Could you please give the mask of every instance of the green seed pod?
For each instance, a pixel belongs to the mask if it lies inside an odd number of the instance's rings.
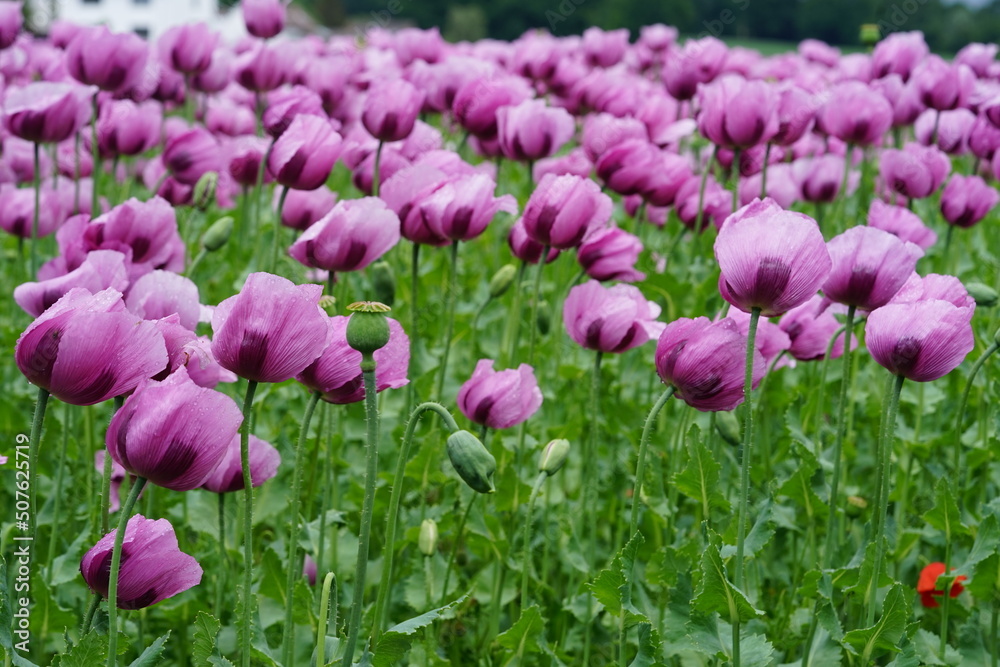
[[[394,305],[396,286],[396,277],[391,265],[384,261],[378,261],[371,266],[371,277],[373,289],[377,301],[385,304],[391,307]]]
[[[228,215],[215,221],[205,232],[202,237],[202,245],[204,249],[210,252],[217,251],[227,243],[232,233],[234,226],[234,219]]]
[[[721,411],[716,413],[716,418],[715,422],[717,431],[726,442],[733,446],[739,446],[742,442],[740,425],[736,416],[731,412],[723,412]]]
[[[350,347],[362,353],[363,357],[362,370],[374,370],[374,360],[371,355],[377,350],[385,346],[388,342],[390,335],[389,325],[385,313],[390,311],[389,306],[376,302],[356,302],[348,306],[347,310],[352,311],[346,331],[346,338]],[[365,368],[365,363],[370,363],[371,369]]]
[[[206,172],[198,180],[194,188],[192,200],[195,207],[202,211],[207,210],[215,198],[218,181],[218,172]]]
[[[862,44],[869,47],[873,47],[880,39],[880,27],[876,24],[862,24],[860,27],[860,32],[859,37]]]
[[[333,316],[337,314],[336,303],[336,298],[331,295],[324,295],[320,297],[319,305],[328,315]]]
[[[551,326],[551,313],[549,305],[547,301],[541,301],[538,305],[536,321],[536,325],[540,334],[545,335],[549,333]]]
[[[436,551],[438,538],[438,530],[436,522],[432,519],[426,519],[421,523],[418,541],[418,546],[421,553],[427,557],[433,556]]]
[[[853,517],[860,516],[868,506],[867,502],[864,498],[857,496],[848,496],[847,499],[846,513]]]
[[[489,285],[489,294],[491,299],[496,299],[503,295],[512,285],[516,277],[517,271],[517,267],[512,264],[507,264],[500,268],[491,279]]]
[[[564,439],[555,439],[547,444],[542,453],[539,463],[539,471],[551,476],[558,472],[565,463],[569,455],[570,449],[570,444],[568,440]]]
[[[496,462],[493,456],[476,436],[468,431],[460,430],[450,435],[447,441],[447,452],[453,466],[461,478],[475,491],[486,494],[495,492],[492,478],[496,468]]]
[[[1000,300],[1000,296],[995,289],[982,283],[975,282],[964,285],[969,294],[975,301],[977,306],[982,307],[994,307]]]

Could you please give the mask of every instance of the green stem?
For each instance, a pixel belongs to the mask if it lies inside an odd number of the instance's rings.
[[[98,206],[99,202],[99,189],[101,177],[101,158],[98,139],[98,117],[99,113],[98,92],[95,92],[92,98],[92,111],[93,115],[92,130],[92,194],[90,215],[92,219],[97,217],[99,210]],[[155,195],[156,190],[152,191]]]
[[[380,169],[381,155],[384,143],[380,140],[376,150],[373,168],[372,189],[372,196],[377,197],[379,193],[380,181]]]
[[[117,594],[121,560],[121,554],[127,525],[138,497],[147,480],[142,477],[137,477],[126,500],[122,506],[118,525],[115,535],[109,579],[108,590],[108,656],[107,663],[108,667],[115,667],[117,660],[117,642],[118,638],[117,611]]]
[[[838,206],[838,210],[840,214],[840,218],[844,218],[846,211],[846,205],[848,197],[848,191],[849,175],[851,167],[851,159],[853,146],[849,141],[846,145],[845,160],[844,168],[839,195]]]
[[[533,364],[533,360],[538,329],[537,322],[537,317],[540,293],[542,272],[550,248],[546,244],[543,248],[540,260],[537,266],[535,278],[533,286],[533,296],[529,328],[530,332],[529,339],[529,344],[528,365]]]
[[[289,522],[289,532],[287,540],[286,565],[287,570],[283,646],[283,662],[287,665],[293,665],[295,633],[293,618],[294,587],[297,575],[302,575],[297,565],[298,539],[301,532],[301,490],[306,458],[304,451],[310,423],[322,393],[317,391],[312,393],[306,407],[295,450],[295,460],[293,472],[291,504]]]
[[[440,605],[445,603],[445,597],[448,593],[448,586],[455,559],[461,540],[466,523],[477,498],[480,494],[474,491],[460,519],[457,527],[454,541],[446,568],[444,577],[441,602]]]
[[[507,367],[512,366],[518,344],[520,325],[522,318],[522,286],[528,263],[522,259],[519,266],[517,276],[513,288],[513,302],[507,326],[505,327],[503,344],[500,353],[507,352]],[[545,262],[543,257],[539,262]]]
[[[449,411],[438,403],[426,402],[417,406],[409,415],[397,461],[396,468],[392,483],[387,518],[387,529],[382,571],[376,602],[372,640],[372,644],[376,646],[384,625],[387,608],[386,603],[393,576],[393,565],[397,524],[403,484],[405,480],[405,468],[408,461],[414,433],[420,417],[425,411],[434,411],[444,422],[451,433],[460,429]]]
[[[61,534],[60,525],[62,517],[61,508],[61,502],[65,471],[66,456],[68,444],[69,434],[73,427],[71,422],[73,413],[70,408],[70,404],[63,403],[63,422],[64,426],[62,436],[60,454],[57,464],[56,485],[53,501],[53,523],[50,535],[46,561],[46,570],[49,582],[51,586],[52,566],[55,555],[55,550],[60,541]]]
[[[225,493],[218,493],[218,540],[220,571],[217,574],[216,586],[215,615],[217,619],[222,619],[223,611],[223,592],[225,584],[225,573],[229,570],[228,557],[226,549],[225,530]]]
[[[331,596],[333,600],[333,625],[336,626],[336,606],[337,602],[335,574],[330,572],[325,575],[322,588],[319,620],[317,628],[316,651],[317,658],[316,663],[317,667],[325,667],[326,638],[329,626],[328,616],[331,606]]]
[[[740,459],[741,481],[737,525],[736,569],[735,582],[736,587],[743,591],[745,576],[745,559],[744,561],[747,509],[749,494],[749,474],[753,436],[752,378],[756,333],[761,311],[760,307],[752,307],[747,340],[744,387],[744,408],[745,419],[743,445]],[[733,667],[740,667],[740,620],[738,616],[732,620]]]
[[[597,528],[592,519],[592,475],[595,464],[597,433],[599,422],[599,404],[600,374],[603,352],[598,350],[595,355],[589,403],[590,411],[590,431],[584,443],[584,451],[582,459],[581,486],[582,486],[580,495],[582,506],[579,516],[583,523],[583,529],[586,533],[588,545],[587,552],[594,559],[597,555]],[[587,595],[588,612],[585,632],[583,665],[589,665],[592,632],[593,596]]]
[[[37,260],[38,228],[39,224],[40,208],[40,194],[41,182],[40,159],[40,143],[33,143],[34,190],[34,207],[32,220],[29,269],[30,271],[29,280],[36,280]]]
[[[444,349],[441,362],[436,395],[439,401],[443,399],[443,393],[454,327],[456,296],[458,289],[458,261],[459,241],[454,240],[451,247],[450,261],[449,286],[446,295],[446,331],[444,341]]]
[[[881,443],[879,449],[881,468],[881,486],[876,518],[876,556],[875,565],[872,576],[872,588],[869,599],[867,600],[866,627],[870,627],[874,623],[876,602],[876,592],[885,554],[884,545],[890,481],[890,464],[901,389],[905,378],[901,375],[897,375],[891,386]]]
[[[37,503],[36,493],[38,469],[38,457],[43,423],[50,392],[39,386],[37,394],[30,435],[29,446],[30,499],[31,515],[29,521],[31,522],[30,531],[31,539],[34,540],[36,533]]]
[[[208,255],[208,250],[205,248],[201,248],[195,258],[192,262],[183,273],[185,275],[189,277],[193,275],[194,271],[204,259]]]
[[[90,604],[85,615],[81,633],[81,637],[89,633],[92,623],[100,604],[102,597],[99,593],[95,593],[93,596]]]
[[[258,382],[249,380],[242,408],[243,420],[240,431],[241,439],[241,462],[244,484],[244,532],[243,536],[244,546],[243,583],[242,589],[243,599],[242,616],[240,620],[241,639],[241,663],[243,667],[250,667],[250,643],[252,609],[251,598],[253,559],[252,537],[253,523],[253,491],[249,461],[249,438],[251,425],[252,405]]]
[[[718,147],[713,145],[712,153],[702,172],[699,188],[698,203],[698,210],[694,232],[696,237],[700,235],[704,228],[704,197],[708,176],[717,155]]]
[[[289,188],[284,186],[279,197],[279,202],[274,224],[274,233],[272,254],[270,266],[270,272],[274,273],[276,269],[279,255],[281,223],[283,209]]]
[[[110,453],[106,451],[104,460],[103,471],[101,497],[101,535],[107,534],[110,530],[110,490],[112,482],[111,478],[113,469]],[[124,398],[120,396],[113,398],[114,410],[116,412],[124,405]]]
[[[761,191],[760,198],[763,199],[767,196],[767,174],[769,159],[773,143],[769,142],[766,144],[761,173]]]
[[[733,188],[732,207],[732,211],[734,214],[739,207],[739,185],[741,174],[741,167],[740,163],[742,151],[739,147],[733,150],[733,160],[732,164],[733,174],[732,182]]]
[[[639,509],[641,502],[640,497],[645,469],[645,461],[653,427],[660,412],[675,392],[674,386],[669,386],[660,396],[650,411],[643,425],[636,467],[636,475],[633,486],[632,503],[629,531],[625,539],[631,539],[638,527]]]
[[[839,401],[839,410],[833,455],[833,466],[829,504],[826,539],[823,558],[823,569],[828,568],[837,546],[837,515],[839,486],[841,474],[841,464],[843,443],[846,431],[847,418],[852,406],[851,398],[848,389],[850,385],[851,367],[851,344],[856,306],[850,305],[848,309],[846,324],[844,328],[845,333],[843,359],[843,367]]]
[[[970,393],[977,375],[989,357],[1000,350],[1000,343],[994,341],[976,361],[971,370],[962,395],[956,417],[954,433],[953,437],[954,441],[953,464],[956,476],[959,470],[961,458],[961,433],[962,421]]]
[[[520,602],[522,610],[528,607],[528,586],[531,561],[531,538],[533,509],[538,495],[548,475],[545,471],[538,473],[528,501],[523,531],[523,557],[520,596]]]
[[[420,244],[412,242],[411,265],[410,328],[408,332],[410,340],[410,348],[413,352],[410,371],[411,377],[419,377],[419,372],[415,363],[418,357],[417,351],[418,329],[418,299],[419,265]],[[416,401],[415,390],[415,382],[409,382],[407,388],[407,409],[413,406]]]
[[[365,490],[362,510],[358,551],[347,641],[342,662],[343,666],[350,666],[353,662],[353,658],[359,634],[368,560],[377,470],[377,452],[379,436],[379,418],[377,407],[375,376],[375,360],[369,356],[362,361],[365,398],[367,432],[366,437],[366,461]]]
[[[941,606],[940,635],[939,654],[945,656],[947,645],[949,612],[952,584],[952,580],[949,575],[952,557],[951,556],[951,543],[952,535],[946,522],[945,539],[945,551],[944,562],[945,568],[943,576],[946,580]]]

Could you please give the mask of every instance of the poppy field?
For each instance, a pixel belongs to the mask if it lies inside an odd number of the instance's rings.
[[[1000,445],[998,438],[1000,78],[997,44],[970,44],[951,59],[931,53],[920,32],[889,33],[855,54],[810,39],[770,57],[708,36],[684,38],[666,24],[561,37],[533,31],[512,42],[447,43],[436,30],[370,28],[363,36],[287,38],[282,0],[243,0],[247,37],[228,44],[206,24],[173,27],[155,41],[56,21],[44,38],[23,31],[20,2],[0,2],[2,337],[7,362],[0,366],[0,640],[5,667],[436,665],[442,666],[997,666],[1000,661]]]

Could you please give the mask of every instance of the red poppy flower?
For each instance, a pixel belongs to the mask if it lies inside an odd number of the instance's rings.
[[[917,592],[920,594],[922,606],[929,608],[940,606],[934,597],[944,595],[943,591],[935,589],[936,582],[939,577],[945,573],[945,567],[944,563],[938,562],[932,562],[925,567],[921,572],[917,585]],[[959,576],[952,585],[950,592],[950,596],[954,598],[960,595],[964,589],[960,582],[967,579],[965,576]]]

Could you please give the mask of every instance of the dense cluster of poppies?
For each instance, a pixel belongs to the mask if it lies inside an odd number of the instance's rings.
[[[301,481],[307,463],[303,448],[315,403],[367,403],[369,449],[356,574],[339,658],[350,665],[365,618],[378,657],[393,590],[395,531],[409,440],[420,411],[437,411],[451,433],[447,451],[456,472],[475,492],[493,493],[496,461],[484,443],[488,432],[516,428],[516,479],[531,480],[525,424],[553,397],[536,375],[546,266],[573,252],[580,272],[556,307],[568,338],[595,356],[588,433],[578,433],[580,482],[564,492],[580,509],[570,521],[597,569],[630,539],[642,539],[644,465],[654,419],[671,395],[712,416],[710,424],[742,446],[730,565],[712,583],[735,602],[715,607],[701,589],[696,607],[733,626],[724,649],[739,666],[741,641],[749,642],[745,541],[758,509],[749,501],[755,444],[753,393],[768,375],[797,362],[823,362],[844,358],[832,442],[814,452],[831,464],[822,486],[830,522],[817,560],[825,577],[842,549],[839,524],[848,502],[839,488],[859,319],[869,355],[892,376],[875,447],[871,523],[861,550],[871,581],[847,630],[865,633],[898,589],[878,594],[885,565],[894,434],[902,381],[931,382],[955,370],[973,348],[976,301],[953,273],[952,235],[985,219],[1000,200],[990,180],[1000,177],[1000,67],[996,45],[971,44],[950,61],[930,53],[920,33],[890,34],[869,53],[848,54],[809,39],[795,52],[769,57],[707,37],[680,42],[676,30],[659,24],[644,29],[633,44],[627,31],[588,30],[582,37],[557,38],[535,31],[513,42],[446,43],[436,30],[371,31],[362,44],[346,37],[280,40],[286,8],[280,0],[243,0],[248,38],[226,45],[205,24],[174,27],[153,45],[134,35],[56,22],[45,39],[21,33],[21,3],[0,2],[0,72],[3,76],[3,155],[0,161],[0,227],[20,240],[23,261],[5,265],[14,301],[31,319],[14,350],[18,368],[39,391],[30,449],[36,461],[48,396],[79,407],[117,400],[97,462],[104,475],[101,536],[79,565],[96,598],[82,629],[89,633],[101,598],[109,598],[109,666],[117,660],[117,609],[142,609],[199,584],[203,568],[181,549],[169,520],[131,514],[146,482],[175,491],[244,492],[239,658],[250,665],[255,542],[252,489],[275,477],[282,459],[277,448],[250,433],[256,385],[297,380],[311,397],[294,457],[285,562],[288,575],[281,663],[301,664],[313,647],[296,642],[292,590],[303,571]],[[595,523],[595,492],[607,484],[598,453],[602,359],[652,342],[649,356],[665,389],[643,428],[631,499],[631,524],[610,541]],[[514,295],[497,353],[458,373],[448,367],[459,289],[459,251],[487,253],[476,240],[488,233],[505,237],[512,260],[490,283],[489,300]],[[363,617],[379,433],[373,393],[408,386],[411,416],[392,489],[375,612]],[[713,235],[721,311],[699,310],[665,323],[665,301],[642,287],[649,271],[673,269],[679,240],[690,235],[688,260],[701,262],[702,235]],[[591,654],[600,594],[572,604],[585,641],[562,657],[582,665],[599,655],[648,654],[650,619],[632,605],[631,559],[620,583],[620,633]],[[350,316],[331,298],[345,273],[363,272],[379,295],[380,271],[403,274],[411,270],[406,327],[378,304],[360,304]],[[533,624],[527,583],[534,567],[530,512],[543,484],[569,457],[569,445],[561,438],[545,446],[521,541],[503,546],[523,559],[520,605],[506,627]],[[441,339],[418,327],[420,264],[429,247],[450,247]],[[193,270],[227,243],[238,246],[244,287],[218,304],[207,304]],[[436,394],[420,396],[412,383],[418,343],[439,355]],[[917,586],[926,607],[937,606],[935,581],[953,564],[936,563]],[[321,539],[319,551],[305,554],[305,573],[315,582],[333,569]],[[328,187],[335,169],[347,170],[357,196],[339,196]],[[436,554],[437,526],[422,521],[420,551]],[[430,400],[451,402],[480,432],[460,431],[448,410]],[[822,644],[815,622],[789,663]],[[219,386],[247,382],[243,408]],[[197,227],[205,211],[232,211],[205,231]],[[317,630],[317,661],[325,665],[327,630]],[[464,381],[453,400],[442,389],[456,376]],[[410,263],[395,263],[403,240],[411,245]],[[449,576],[465,521],[463,516],[450,554]],[[941,273],[916,272],[925,255]],[[110,530],[108,514],[121,508],[119,530]],[[117,496],[126,476],[132,479],[127,500]],[[703,568],[723,553],[713,542]],[[729,413],[742,405],[743,430]],[[942,656],[948,629],[945,595]]]

